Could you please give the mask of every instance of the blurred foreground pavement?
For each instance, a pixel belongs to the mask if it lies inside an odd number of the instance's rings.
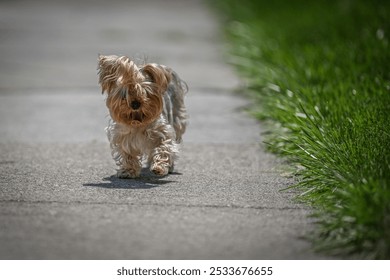
[[[303,259],[322,258],[310,251],[310,244],[302,238],[312,229],[306,208],[293,202],[293,193],[279,191],[293,182],[281,174],[280,165],[274,157],[261,150],[259,125],[242,111],[249,102],[232,93],[239,82],[229,67],[223,63],[221,41],[216,20],[203,3],[199,1],[3,1],[0,4],[0,259]],[[175,173],[161,179],[146,173],[138,180],[122,180],[115,177],[115,167],[104,131],[108,119],[103,97],[97,84],[96,67],[98,53],[129,55],[168,65],[177,71],[190,87],[186,100],[190,116],[190,123]]]

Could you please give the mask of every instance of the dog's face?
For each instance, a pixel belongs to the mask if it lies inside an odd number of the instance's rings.
[[[163,96],[171,79],[171,74],[165,67],[155,64],[147,64],[139,67],[127,57],[109,56],[100,55],[98,68],[99,72],[99,82],[102,88],[102,93],[107,92],[107,97],[106,104],[110,112],[111,117],[115,122],[125,124],[134,127],[141,127],[149,124],[159,117],[163,108]]]

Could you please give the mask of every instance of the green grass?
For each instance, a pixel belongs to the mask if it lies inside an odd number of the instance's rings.
[[[299,181],[297,186],[302,192],[300,198],[314,206],[318,223],[315,246],[334,254],[351,255],[358,258],[390,259],[390,56],[389,45],[390,1],[368,0],[312,1],[220,0],[211,2],[221,16],[221,22],[225,28],[230,48],[228,59],[235,66],[246,81],[256,106],[255,115],[262,120],[271,125],[266,141],[270,150],[283,156],[296,168]]]

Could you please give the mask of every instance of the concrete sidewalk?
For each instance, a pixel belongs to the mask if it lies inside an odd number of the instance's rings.
[[[303,238],[312,228],[306,207],[292,202],[293,193],[279,191],[293,182],[289,179],[281,176],[281,166],[275,158],[261,149],[260,125],[246,115],[242,109],[248,105],[248,101],[234,94],[233,90],[239,83],[229,66],[223,63],[220,32],[215,18],[201,1],[72,1],[36,3],[14,1],[0,2],[1,35],[0,83],[0,259],[312,259],[324,257],[311,252],[309,243]],[[163,178],[158,178],[146,172],[138,180],[122,180],[114,176],[116,167],[111,157],[104,130],[108,120],[104,100],[97,85],[96,65],[98,53],[136,56],[168,65],[177,71],[190,87],[186,101],[190,116],[190,122],[175,173]]]

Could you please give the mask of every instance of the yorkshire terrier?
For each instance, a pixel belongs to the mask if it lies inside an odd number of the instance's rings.
[[[188,89],[186,83],[171,69],[166,66],[152,63],[142,65],[138,65],[125,56],[117,56],[113,55],[107,56],[99,55],[98,64],[99,83],[102,89],[102,93],[107,93],[106,103],[111,117],[106,131],[109,140],[113,158],[119,168],[116,175],[121,178],[136,178],[140,176],[143,161],[145,160],[153,173],[159,176],[163,176],[173,172],[174,162],[178,154],[178,145],[182,140],[182,136],[186,129],[187,123],[187,115],[184,103],[184,96]]]

